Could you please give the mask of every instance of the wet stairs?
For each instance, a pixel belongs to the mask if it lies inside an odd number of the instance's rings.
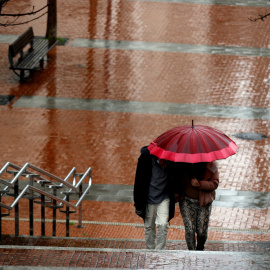
[[[95,269],[99,268],[122,269],[229,269],[270,269],[270,242],[260,242],[214,241],[208,241],[204,251],[188,251],[186,246],[185,241],[171,240],[167,241],[167,249],[162,251],[145,250],[144,240],[124,239],[80,238],[24,236],[18,237],[7,235],[2,236],[2,244],[0,256],[0,264],[3,268],[13,266],[27,266],[27,269],[37,269],[42,265],[46,265],[46,269],[57,267],[66,268],[80,268]]]

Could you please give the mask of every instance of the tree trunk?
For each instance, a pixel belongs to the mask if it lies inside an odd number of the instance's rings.
[[[53,39],[51,40],[56,40],[57,36],[57,0],[48,0],[48,12],[47,23],[47,27],[46,38]]]

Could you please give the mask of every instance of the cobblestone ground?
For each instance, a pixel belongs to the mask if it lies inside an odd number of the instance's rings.
[[[270,4],[267,0],[248,1],[240,0],[115,0],[111,1],[93,0],[57,0],[58,19],[57,36],[69,39],[66,44],[57,46],[50,52],[42,70],[33,73],[29,79],[23,82],[9,69],[8,46],[31,25],[36,36],[44,36],[46,31],[46,16],[27,24],[10,27],[0,27],[0,119],[1,127],[0,142],[2,167],[7,161],[22,167],[27,162],[64,179],[75,165],[78,173],[84,173],[89,166],[93,171],[93,187],[83,206],[83,228],[77,228],[78,213],[71,214],[69,230],[71,241],[66,240],[65,214],[57,211],[57,239],[49,238],[52,234],[52,209],[46,208],[46,235],[49,239],[35,238],[41,234],[41,220],[40,205],[34,204],[34,237],[18,238],[7,237],[15,234],[14,209],[2,221],[2,247],[0,251],[0,265],[5,269],[24,267],[30,268],[54,267],[179,269],[269,269],[270,215],[269,197],[270,181],[269,165],[270,155],[269,146],[270,114],[269,77],[270,41],[268,20],[253,22],[247,19],[265,13]],[[163,252],[144,251],[144,234],[142,220],[135,215],[132,199],[132,188],[138,155],[141,147],[148,144],[160,134],[174,126],[190,124],[193,119],[196,124],[212,126],[221,130],[234,140],[239,147],[236,155],[218,162],[220,174],[219,196],[213,206],[206,252],[187,252],[184,240],[184,229],[178,206],[168,234],[168,250]],[[7,4],[4,9],[5,13],[29,11],[33,5],[37,11],[48,1],[26,0]],[[29,236],[29,201],[23,198],[19,203],[19,235]],[[15,199],[4,195],[1,202],[10,206]],[[7,103],[3,102],[7,96],[13,100]],[[2,209],[2,213],[8,213],[8,209]]]

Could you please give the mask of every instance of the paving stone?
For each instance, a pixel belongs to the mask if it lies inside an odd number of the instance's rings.
[[[6,247],[18,246],[45,247],[63,247],[98,248],[102,248],[123,249],[121,250],[130,249],[145,249],[145,244],[144,240],[138,239],[124,239],[110,238],[106,239],[100,238],[74,238],[76,237],[67,238],[37,237],[17,237],[6,235],[4,235],[2,239],[2,245]],[[267,253],[270,249],[270,241],[261,241],[207,241],[205,248],[205,251],[223,251],[230,252],[228,251],[243,252],[256,252]],[[187,250],[187,248],[185,240],[167,240],[166,250]]]

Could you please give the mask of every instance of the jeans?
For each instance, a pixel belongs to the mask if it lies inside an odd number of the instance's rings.
[[[144,223],[145,229],[145,240],[146,248],[149,249],[163,249],[165,248],[168,230],[169,205],[170,201],[169,199],[164,199],[161,203],[157,204],[147,204],[146,209],[146,214]]]
[[[183,220],[185,228],[185,236],[187,245],[189,250],[204,250],[204,245],[207,239],[208,231],[208,227],[212,206],[211,204],[202,207],[201,208],[199,204],[199,200],[192,199],[187,197],[180,203],[180,210]],[[195,232],[197,235],[197,247],[196,245]]]

